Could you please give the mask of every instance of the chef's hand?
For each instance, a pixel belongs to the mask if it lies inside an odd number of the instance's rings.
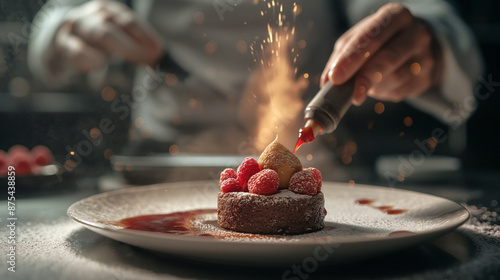
[[[439,83],[441,72],[441,64],[440,51],[435,39],[425,24],[420,20],[412,15],[408,9],[398,4],[393,3],[382,6],[376,13],[367,17],[352,27],[336,41],[333,52],[322,74],[321,80],[323,85],[329,79],[335,84],[342,84],[355,75],[355,86],[352,103],[359,106],[365,101],[367,96],[384,101],[400,102],[406,98],[417,96]]]
[[[117,56],[130,62],[141,65],[152,65],[163,55],[163,49],[160,37],[155,30],[146,23],[140,20],[126,5],[113,1],[91,1],[70,11],[66,19],[58,30],[53,41],[52,58],[48,60],[53,71],[57,71],[58,63],[71,63],[80,71],[84,73],[100,68],[108,62],[109,55]]]

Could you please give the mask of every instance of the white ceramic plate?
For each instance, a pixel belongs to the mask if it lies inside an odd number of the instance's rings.
[[[199,209],[215,209],[218,187],[215,181],[197,181],[191,182],[173,183],[126,189],[95,195],[74,203],[68,210],[68,216],[95,232],[116,240],[136,246],[184,258],[209,262],[255,265],[277,265],[295,263],[302,264],[309,262],[313,265],[317,264],[350,262],[384,254],[411,246],[444,234],[463,224],[469,217],[468,211],[457,203],[435,196],[414,192],[382,187],[363,185],[350,186],[342,183],[323,182],[323,189],[328,213],[325,220],[325,229],[318,232],[293,236],[268,236],[264,238],[232,237],[226,239],[203,236],[178,235],[125,229],[113,223],[122,219],[141,215],[162,214]],[[216,227],[216,214],[205,217],[197,223],[210,230],[224,232]],[[395,209],[406,209],[405,213],[390,215],[376,207],[389,205]],[[361,199],[371,199],[374,203],[362,205],[356,202]]]

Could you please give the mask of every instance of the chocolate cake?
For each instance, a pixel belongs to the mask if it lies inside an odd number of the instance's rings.
[[[236,171],[232,169],[227,169],[221,172],[220,181],[221,190],[218,195],[217,208],[219,227],[241,232],[259,234],[299,234],[323,229],[326,212],[324,208],[324,197],[321,191],[322,179],[319,170],[312,168],[303,169],[299,159],[276,139],[263,152],[258,161],[250,157],[246,158]]]
[[[275,194],[269,196],[254,194],[246,192],[231,192],[225,193],[219,192],[218,197],[218,226],[240,232],[263,234],[297,234],[320,230],[324,228],[324,197],[322,191],[313,196],[298,194],[286,189],[284,189]]]

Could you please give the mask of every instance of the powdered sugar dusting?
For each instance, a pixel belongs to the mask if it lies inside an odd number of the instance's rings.
[[[223,182],[228,179],[231,178],[237,179],[237,174],[235,170],[231,168],[227,168],[221,172],[220,177],[219,183],[221,186]]]
[[[312,197],[308,195],[298,194],[293,192],[287,189],[280,189],[276,194],[265,196],[257,194],[253,194],[248,192],[235,192],[228,194],[236,198],[241,199],[246,197],[250,197],[256,204],[261,205],[272,205],[284,200],[285,199],[289,201],[308,200]]]
[[[305,257],[310,257],[315,247],[311,247],[304,255],[297,255],[297,244],[318,240],[317,244],[324,244],[325,236],[340,244],[346,238],[353,240],[363,240],[370,237],[379,238],[379,242],[386,242],[387,233],[392,230],[407,230],[419,233],[420,224],[427,225],[423,230],[427,230],[449,221],[446,217],[439,219],[439,213],[446,209],[436,197],[385,189],[359,187],[350,188],[346,185],[325,182],[323,191],[325,195],[328,212],[324,231],[292,236],[262,236],[259,240],[243,233],[240,237],[225,237],[221,239],[206,237],[192,237],[197,240],[189,247],[184,242],[180,249],[194,256],[201,257],[199,244],[216,244],[207,259],[219,257],[216,261],[225,260],[221,249],[230,247],[241,255],[247,254],[249,248],[258,248],[261,255],[278,251],[284,247],[282,257],[295,255],[294,263],[300,265]],[[114,241],[91,232],[65,217],[51,222],[19,222],[18,241],[19,269],[14,275],[5,269],[0,272],[0,279],[157,279],[218,278],[203,268],[197,278],[189,271],[197,266],[176,267],[176,263],[170,264],[163,259],[123,243]],[[86,213],[91,222],[100,221],[107,217],[113,220],[151,213],[162,213],[205,208],[214,208],[218,186],[207,182],[189,182],[170,185],[139,188],[120,192],[118,197],[111,194],[94,198],[78,205],[85,208],[72,213]],[[498,214],[500,210],[495,200],[488,206],[474,206],[464,205],[472,214],[470,221],[459,228],[455,233],[462,236],[469,242],[467,257],[455,264],[430,270],[420,264],[410,265],[414,269],[410,275],[392,275],[388,272],[388,278],[437,279],[499,279],[500,257],[500,230]],[[396,207],[406,207],[410,212],[397,216],[390,216],[369,207],[354,204],[355,199],[372,198],[383,204],[389,202]],[[217,228],[215,213],[211,216],[201,216],[191,222],[198,227],[224,235],[231,232]],[[345,259],[350,243],[343,243],[334,248],[334,255]],[[167,238],[155,238],[155,246],[173,247],[176,242],[169,242]],[[8,236],[7,227],[0,227],[0,236]],[[253,242],[252,246],[237,247],[239,243]],[[241,264],[250,264],[250,260],[240,258]],[[273,243],[287,244],[286,246],[273,246]],[[443,256],[440,252],[430,255],[437,257]],[[215,266],[214,270],[223,269],[223,266]],[[365,252],[374,248],[367,245]],[[214,242],[198,242],[202,239]],[[350,260],[357,261],[357,255]],[[189,272],[179,276],[184,270]],[[448,218],[453,213],[448,211]],[[137,265],[141,260],[143,265]]]
[[[466,236],[473,243],[472,251],[467,254],[471,257],[465,261],[459,266],[455,266],[446,271],[435,271],[423,273],[420,277],[422,279],[448,279],[455,278],[458,274],[460,279],[500,279],[500,227],[498,218],[500,209],[497,205],[497,201],[493,200],[490,207],[470,205],[462,205],[467,208],[471,214],[471,219],[457,230]]]
[[[264,151],[261,156],[263,158],[263,162],[267,164],[272,163],[279,162],[281,165],[281,163],[285,165],[296,166],[300,165],[301,167],[301,164],[299,160],[294,154],[281,144],[280,143],[274,144],[274,141],[270,146],[269,145],[270,149],[267,154],[266,152],[267,150]]]
[[[250,193],[266,195],[270,195],[274,194],[278,190],[279,184],[279,176],[275,170],[269,169],[263,169],[263,170],[253,175],[250,179],[248,183],[248,190]]]
[[[313,173],[307,170],[303,170],[296,173],[292,175],[289,185],[289,189],[294,192],[302,194],[315,195],[320,187],[318,186],[319,184],[314,177]]]
[[[111,266],[105,261],[100,261],[86,257],[82,251],[92,251],[96,256],[110,252],[108,239],[94,234],[82,228],[82,226],[64,217],[48,223],[20,223],[20,229],[16,245],[18,261],[15,274],[4,269],[0,270],[0,279],[64,279],[83,280],[91,278],[96,279],[124,279],[124,275],[134,274],[134,267],[128,266],[120,266],[118,270],[116,266]],[[156,273],[142,270],[140,279],[151,279]],[[0,234],[7,236],[2,228]],[[107,247],[109,249],[96,249]],[[78,235],[81,239],[75,239]]]
[[[131,246],[105,238],[91,232],[67,218],[61,218],[49,223],[21,222],[17,245],[19,256],[19,269],[14,275],[5,269],[0,272],[0,279],[72,279],[76,280],[93,278],[98,279],[178,279],[173,275],[168,273],[163,259],[136,249]],[[497,206],[474,206],[464,205],[473,215],[469,222],[458,229],[457,233],[465,236],[472,244],[468,257],[458,265],[444,267],[432,270],[425,269],[416,271],[408,278],[415,279],[454,279],[458,277],[462,279],[498,279],[500,263],[500,229],[498,215],[500,211]],[[256,242],[263,243],[268,247],[273,248],[272,243],[291,243],[287,250],[288,254],[294,254],[293,244],[317,239],[321,240],[323,234],[335,236],[339,231],[343,234],[356,234],[355,229],[351,232],[341,225],[328,221],[323,231],[293,236],[263,236],[259,239],[255,239],[251,235],[241,234],[241,237],[224,237],[221,242],[225,244],[244,242]],[[202,217],[192,222],[206,229],[218,232],[222,235],[230,231],[217,229],[215,223],[215,215]],[[125,260],[137,262],[143,260],[152,262],[144,267],[122,262]],[[1,227],[0,236],[7,236],[7,227]],[[368,207],[356,206],[357,208],[382,214]],[[341,246],[335,249],[335,254],[340,254]],[[300,264],[303,258],[298,258],[296,264]],[[182,279],[189,278],[185,275]],[[216,249],[214,256],[218,253]],[[219,243],[219,247],[224,245]],[[240,253],[245,254],[245,250]],[[192,274],[187,274],[192,278]]]

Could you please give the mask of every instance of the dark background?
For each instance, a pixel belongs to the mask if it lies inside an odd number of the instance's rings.
[[[94,148],[90,156],[85,157],[83,167],[79,167],[77,173],[92,172],[98,174],[107,168],[110,153],[117,153],[126,141],[128,127],[131,120],[120,121],[110,110],[110,103],[101,98],[100,90],[92,89],[84,82],[61,89],[56,92],[46,88],[32,76],[27,67],[26,60],[26,45],[28,38],[29,24],[38,10],[45,1],[26,0],[16,1],[8,1],[0,0],[0,149],[6,150],[14,144],[22,144],[30,148],[39,144],[47,145],[53,152],[59,162],[64,162],[67,152],[66,146],[74,147],[79,141],[85,138],[81,131],[97,127],[99,120],[105,117],[110,117],[119,129],[103,138],[103,143]],[[454,130],[450,130],[432,118],[419,112],[404,104],[385,103],[386,113],[379,115],[370,110],[352,109],[335,136],[325,136],[325,142],[336,149],[340,159],[346,148],[345,144],[355,142],[357,147],[356,153],[349,162],[338,161],[342,164],[353,166],[371,166],[380,154],[409,153],[416,148],[413,139],[424,139],[431,136],[432,129],[444,128],[450,136],[450,140],[436,148],[436,154],[450,155],[462,158],[465,168],[477,170],[488,169],[499,169],[500,162],[497,158],[500,154],[500,135],[497,131],[500,123],[500,98],[498,92],[500,88],[496,87],[490,97],[479,102],[479,107],[464,127]],[[486,66],[483,76],[486,81],[491,74],[492,81],[500,81],[499,65],[500,61],[500,19],[498,15],[500,8],[500,1],[457,1],[455,5],[459,13],[475,34],[480,46]],[[106,85],[114,88],[118,94],[126,93],[130,87],[128,74],[112,70]],[[402,121],[405,116],[412,116],[413,125],[409,127],[404,126]],[[369,101],[364,107],[374,106],[375,101]]]

